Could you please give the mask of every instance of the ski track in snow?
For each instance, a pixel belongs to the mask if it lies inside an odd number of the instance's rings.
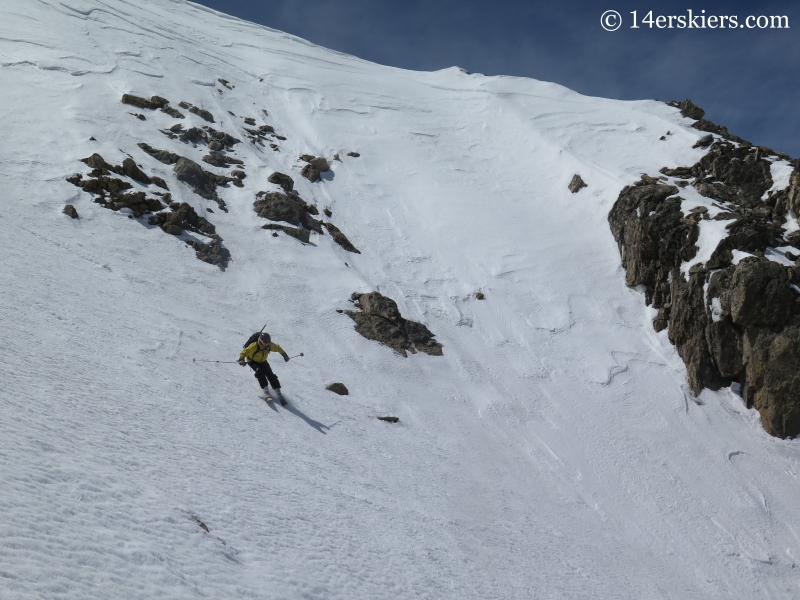
[[[772,439],[730,389],[689,397],[682,363],[663,332],[655,333],[641,293],[626,288],[606,216],[622,187],[661,167],[693,164],[703,153],[690,147],[700,136],[673,109],[654,101],[624,102],[584,97],[557,85],[512,77],[469,76],[454,68],[427,74],[382,67],[179,0],[152,0],[134,5],[116,0],[7,0],[0,10],[0,91],[3,267],[0,271],[0,598],[588,598],[798,598],[800,451],[796,441]],[[226,273],[199,261],[180,240],[101,207],[65,180],[94,151],[116,165],[129,153],[148,173],[165,177],[176,201],[217,208],[176,181],[171,169],[139,151],[139,140],[198,160],[203,152],[157,133],[175,121],[155,110],[141,123],[119,99],[127,92],[190,102],[214,113],[217,128],[246,140],[240,117],[255,117],[287,137],[279,153],[243,141],[233,154],[247,163],[245,187],[219,190],[231,211],[210,216],[234,258]],[[333,220],[364,254],[352,255],[317,234],[309,246],[262,231],[251,202],[274,170],[291,175],[302,198],[333,210]],[[392,296],[405,317],[424,322],[444,345],[444,357],[403,357],[358,335],[345,314],[351,292],[373,290]],[[291,405],[265,404],[250,373],[234,365],[191,362],[193,358],[234,360],[245,337],[266,322],[274,340],[300,359],[274,365]],[[343,156],[317,185],[300,178],[297,155]],[[590,186],[572,196],[566,185],[577,171]],[[339,398],[323,388],[343,380],[352,395]],[[82,217],[73,221],[59,212],[70,201]],[[217,77],[228,79],[236,89],[216,92]],[[375,419],[387,414],[401,417],[395,426]],[[206,124],[189,113],[183,127]]]

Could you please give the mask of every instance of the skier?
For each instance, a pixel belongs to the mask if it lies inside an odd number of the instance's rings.
[[[239,357],[239,364],[244,367],[247,363],[252,368],[267,401],[271,400],[268,391],[268,384],[272,385],[277,394],[283,407],[287,404],[281,392],[281,386],[277,377],[273,372],[267,360],[270,351],[279,352],[287,363],[291,359],[279,345],[272,342],[269,333],[259,333],[252,343],[246,344]]]

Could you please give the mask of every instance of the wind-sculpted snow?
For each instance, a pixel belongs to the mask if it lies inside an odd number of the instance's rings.
[[[800,451],[796,441],[775,439],[762,430],[760,416],[728,388],[692,395],[683,362],[663,331],[655,333],[643,293],[626,287],[619,252],[605,219],[622,189],[665,166],[695,165],[709,150],[691,147],[704,135],[674,108],[654,101],[624,102],[584,97],[551,83],[468,74],[456,68],[425,74],[378,66],[178,0],[5,1],[0,9],[0,92],[3,267],[0,271],[0,597],[5,598],[567,598],[676,599],[798,597]],[[211,223],[233,257],[225,272],[193,257],[198,250],[151,224],[104,208],[68,181],[95,152],[111,167],[130,159],[149,177],[164,179],[181,223]],[[424,325],[444,348],[443,356],[401,355],[360,335],[345,312],[353,290],[376,291],[395,302],[404,319]],[[252,208],[257,192],[282,189],[267,180],[275,171],[289,176],[299,197],[328,216],[361,254],[346,251],[326,229],[307,229],[309,244],[269,232]],[[227,214],[137,144],[190,160],[216,176],[234,178],[231,170],[201,161],[212,149],[165,136],[180,121],[183,131],[208,127],[243,141],[218,152],[242,161],[240,184],[215,187]],[[265,404],[250,371],[218,361],[235,361],[245,339],[265,323],[273,340],[297,359],[273,362],[289,405]],[[171,99],[209,112],[215,123],[182,108],[185,119],[120,103],[123,94]],[[302,176],[302,155],[325,158],[331,168],[314,183]],[[588,186],[573,195],[566,187],[577,172]],[[338,396],[324,387],[344,381],[350,395]],[[71,203],[81,218],[61,213]]]

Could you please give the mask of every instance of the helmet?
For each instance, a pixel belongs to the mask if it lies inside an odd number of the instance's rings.
[[[261,344],[265,346],[269,345],[271,341],[271,336],[267,333],[261,333],[258,339]]]

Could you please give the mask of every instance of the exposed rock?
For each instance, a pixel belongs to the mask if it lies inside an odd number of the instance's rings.
[[[235,170],[231,172],[231,176],[237,179],[242,179],[246,178],[246,174],[245,171],[241,170]]]
[[[387,422],[394,423],[398,423],[400,418],[396,417],[388,416],[384,416],[382,417],[377,417],[378,420],[381,420]]]
[[[245,125],[246,124],[251,126],[255,126],[256,124],[255,119],[251,117],[246,117],[248,118],[244,118]]]
[[[268,181],[277,185],[284,189],[285,192],[291,192],[293,189],[294,183],[293,179],[289,176],[285,174],[278,172],[274,172],[269,176]]]
[[[67,215],[71,217],[72,219],[76,219],[79,218],[78,212],[77,211],[72,204],[66,204],[62,212]]]
[[[588,186],[582,179],[579,174],[575,174],[572,179],[568,187],[569,190],[573,193],[577,193],[581,189]]]
[[[162,108],[168,104],[167,100],[158,96],[152,96],[150,100],[129,94],[124,94],[122,97],[122,103],[138,107],[138,108],[154,110],[157,109]]]
[[[310,243],[310,234],[308,230],[290,227],[286,226],[282,226],[283,232],[290,236],[295,238],[304,243]]]
[[[231,165],[243,165],[244,163],[242,160],[234,158],[215,152],[207,155],[202,158],[203,161],[214,166],[222,168],[227,168]]]
[[[221,270],[225,270],[231,258],[230,252],[223,246],[221,238],[216,238],[205,244],[192,240],[186,240],[186,243],[196,250],[196,257],[205,262],[218,266]]]
[[[238,138],[226,133],[207,126],[203,128],[208,135],[208,139],[216,142],[222,145],[222,147],[228,150],[232,150],[235,145],[241,142]]]
[[[273,126],[268,125],[263,125],[256,129],[245,128],[245,130],[248,134],[252,143],[263,145],[263,140],[270,136],[275,135]],[[274,136],[280,139],[287,139],[279,136]]]
[[[339,244],[344,249],[350,252],[359,254],[361,253],[336,226],[331,223],[327,222],[323,224],[338,245]]]
[[[146,184],[152,183],[151,178],[146,175],[138,166],[132,158],[128,157],[122,162],[122,174],[126,175],[132,179],[141,183]]]
[[[320,173],[329,171],[330,167],[328,161],[323,157],[316,157],[311,160],[309,164],[314,168],[320,172]]]
[[[705,114],[705,111],[691,102],[688,98],[678,105],[682,116],[696,120],[702,119]]]
[[[183,101],[179,103],[179,106],[200,117],[206,121],[211,123],[215,122],[213,115],[208,111],[197,107],[187,102]]]
[[[479,300],[483,300],[485,299],[485,295],[481,292],[479,292],[475,294],[476,299]]]
[[[283,221],[296,226],[302,226],[307,229],[322,233],[322,223],[309,215],[311,207],[295,194],[285,194],[278,192],[259,192],[254,203],[254,210],[261,217],[275,221]]]
[[[121,166],[112,165],[106,162],[99,153],[95,153],[89,157],[80,160],[93,169],[90,176],[97,177],[111,173],[127,176],[134,180],[144,184],[149,185],[152,181],[136,164],[131,158],[126,158]]]
[[[160,212],[151,216],[147,221],[151,224],[158,225],[168,233],[179,234],[184,230],[193,231],[208,236],[214,236],[216,233],[214,225],[207,220],[196,213],[192,206],[187,203],[174,203],[170,205],[171,212]]]
[[[758,329],[748,330],[745,334],[745,349],[746,373],[743,394],[745,402],[759,411],[764,429],[772,435],[779,437],[794,437],[800,434],[800,373],[798,366],[800,362],[800,326],[794,325],[778,332],[768,329]]]
[[[730,314],[733,322],[743,328],[762,327],[781,327],[789,320],[795,301],[789,286],[788,275],[785,268],[779,264],[763,258],[750,257],[744,259],[736,266],[731,279],[730,289],[724,301],[726,306],[730,306]]]
[[[177,163],[181,157],[174,153],[169,152],[165,150],[159,150],[152,147],[145,143],[142,142],[137,144],[142,150],[160,162],[171,165]]]
[[[116,212],[122,209],[129,209],[133,216],[138,218],[147,213],[163,209],[163,206],[159,200],[152,198],[148,198],[144,192],[123,193],[121,191],[132,187],[129,183],[102,175],[96,176],[90,179],[84,180],[82,175],[78,174],[66,179],[70,182],[86,191],[98,195],[93,201]],[[95,169],[93,173],[99,170]]]
[[[326,389],[335,393],[339,395],[349,395],[349,392],[346,386],[342,383],[333,383],[327,386],[326,385]]]
[[[146,119],[145,115],[138,113],[128,113],[134,116],[138,119],[143,121],[147,120]]]
[[[218,82],[225,87],[230,90],[234,89],[235,86],[231,86],[227,80],[222,78],[218,78]]]
[[[325,208],[322,212],[326,215],[324,216],[330,217],[332,216],[332,212],[329,208]]]
[[[193,187],[193,191],[202,197],[216,201],[220,209],[227,212],[224,201],[216,194],[216,186],[221,185],[225,185],[233,180],[231,178],[218,175],[206,171],[198,164],[185,157],[180,157],[174,168],[174,172],[179,180]]]
[[[800,303],[790,286],[796,277],[800,282],[800,271],[764,258],[767,248],[785,245],[783,223],[793,204],[793,185],[762,198],[772,185],[769,163],[764,157],[770,150],[706,137],[700,147],[709,142],[710,150],[695,166],[661,170],[665,175],[689,179],[700,194],[724,204],[729,209],[713,218],[727,220],[727,235],[718,245],[707,262],[694,265],[686,277],[680,266],[695,257],[700,221],[710,218],[708,209],[700,206],[683,215],[677,187],[666,185],[649,176],[623,190],[608,217],[612,232],[619,246],[628,286],[644,285],[646,302],[659,310],[653,326],[657,331],[668,327],[668,335],[686,365],[689,383],[695,393],[736,382],[741,384],[745,402],[759,410],[766,431],[782,437],[800,435],[800,343]],[[735,249],[755,255],[732,264]],[[691,106],[685,105],[687,116],[700,115]]]
[[[347,156],[354,157],[360,157],[360,153],[351,151],[347,153]]]
[[[345,311],[356,323],[355,330],[365,338],[377,341],[392,348],[403,356],[407,356],[407,351],[412,352],[421,351],[431,355],[442,356],[442,345],[433,339],[434,335],[423,324],[407,320],[401,316],[396,303],[391,299],[376,292],[366,294],[354,293],[351,298],[355,305],[363,312],[351,311]]]
[[[301,171],[301,175],[306,178],[312,183],[321,180],[320,172],[310,164],[306,164]]]
[[[161,111],[176,119],[183,119],[186,117],[181,112],[176,109],[169,106],[166,106],[162,108],[161,107]]]
[[[693,148],[707,148],[712,144],[714,139],[713,135],[709,134],[704,136],[697,141],[693,146]]]

